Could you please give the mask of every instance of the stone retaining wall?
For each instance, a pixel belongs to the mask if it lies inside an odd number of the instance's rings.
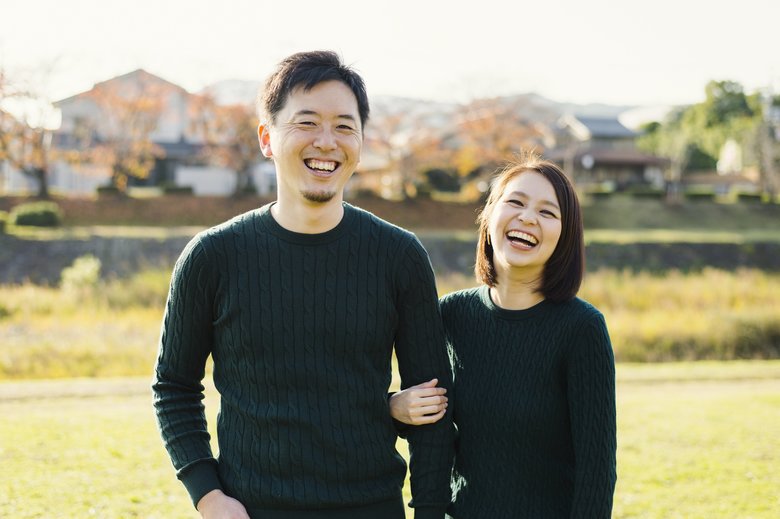
[[[104,276],[125,276],[146,267],[171,268],[179,254],[191,237],[187,235],[164,238],[139,238],[94,236],[84,239],[39,240],[25,239],[10,235],[0,235],[0,284],[16,284],[28,281],[41,284],[57,284],[63,268],[69,266],[77,257],[91,254],[101,259]],[[587,246],[587,266],[590,271],[605,268],[661,271],[669,269],[694,270],[709,267],[732,270],[744,267],[780,272],[780,243],[727,244],[687,243],[660,244],[656,243],[636,243],[627,245],[598,243]],[[475,241],[450,237],[421,235],[421,240],[429,252],[436,273],[459,272],[470,275],[473,269]]]

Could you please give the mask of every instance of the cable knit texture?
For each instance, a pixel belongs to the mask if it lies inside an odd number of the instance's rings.
[[[527,310],[511,311],[496,306],[492,301],[487,286],[451,293],[441,299],[441,310],[454,369],[454,418],[458,431],[453,479],[453,503],[447,512],[456,519],[511,518],[560,518],[605,519],[610,518],[616,475],[616,427],[614,358],[605,322],[600,312],[579,298],[560,304],[545,301]]]
[[[396,436],[385,396],[391,380],[391,358],[394,347],[404,388],[438,376],[449,387],[449,368],[432,270],[427,254],[414,235],[346,203],[343,219],[333,230],[319,234],[297,234],[284,229],[272,218],[269,204],[195,236],[175,265],[162,331],[153,389],[160,432],[176,469],[194,503],[216,487],[241,501],[253,517],[315,517],[314,509],[343,510],[362,506],[366,517],[400,499],[406,467],[395,448]],[[412,492],[418,517],[442,517],[449,501],[453,435],[450,416],[435,425],[418,428],[409,435]],[[222,400],[217,421],[219,460],[213,457],[202,404],[205,363],[210,354],[214,361],[213,380]]]

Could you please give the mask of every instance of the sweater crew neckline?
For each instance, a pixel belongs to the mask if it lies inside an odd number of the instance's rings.
[[[303,245],[319,245],[329,243],[335,241],[341,237],[350,226],[355,214],[354,208],[346,202],[342,203],[344,211],[341,219],[337,225],[330,230],[320,233],[311,234],[294,232],[284,228],[276,221],[271,212],[271,208],[275,202],[272,202],[260,208],[259,216],[264,225],[269,232],[282,240],[292,243]]]
[[[546,299],[529,308],[517,310],[506,309],[499,306],[493,301],[490,292],[490,287],[486,285],[482,285],[478,291],[479,298],[487,310],[493,315],[501,319],[517,321],[529,319],[540,316],[547,312],[552,303]]]

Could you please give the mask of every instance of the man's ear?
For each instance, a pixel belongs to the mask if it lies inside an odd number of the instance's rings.
[[[258,127],[258,138],[261,151],[263,155],[267,158],[272,158],[272,154],[270,138],[268,125],[266,124],[260,123]]]

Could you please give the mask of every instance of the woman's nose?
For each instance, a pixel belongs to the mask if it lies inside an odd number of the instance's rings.
[[[524,208],[517,214],[517,219],[525,223],[530,224],[537,224],[537,219],[534,211],[528,208]]]

